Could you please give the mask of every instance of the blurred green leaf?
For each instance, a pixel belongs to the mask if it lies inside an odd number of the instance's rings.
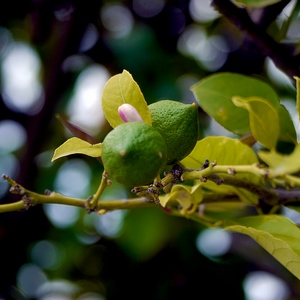
[[[260,97],[267,100],[277,110],[280,124],[280,134],[279,139],[283,141],[296,143],[297,141],[294,125],[288,112],[280,103],[277,95],[273,88],[266,83],[258,79],[248,76],[232,73],[219,73],[207,77],[191,87],[197,101],[203,110],[225,128],[230,131],[240,136],[248,134],[251,132],[249,117],[249,113],[245,110],[234,105],[231,98],[236,97],[248,98],[251,97]]]
[[[261,216],[253,216],[241,218],[233,221],[225,221],[222,228],[233,232],[238,232],[250,236],[284,266],[295,276],[300,280],[300,231],[297,226],[285,217],[277,215],[265,215]]]
[[[279,2],[282,0],[238,0],[234,0],[235,3],[239,5],[242,5],[248,7],[253,7],[260,8],[265,7]]]
[[[175,232],[174,230],[170,230],[170,223],[174,220],[166,217],[166,215],[163,211],[156,208],[146,208],[148,209],[130,210],[125,217],[123,227],[121,234],[116,241],[118,242],[126,253],[135,260],[140,261],[148,259],[154,255],[165,246]]]
[[[288,174],[292,174],[297,172],[300,171],[300,144],[298,144],[292,153],[288,155],[283,155],[275,151],[271,151],[269,152],[261,150],[259,151],[258,152],[259,157],[266,163],[268,164],[271,170],[273,176],[280,176]]]
[[[125,122],[121,118],[118,113],[118,109],[121,105],[126,103],[132,105],[137,111],[142,118],[147,124],[152,125],[151,120],[150,112],[146,102],[138,84],[134,80],[131,74],[125,70],[121,73],[111,77],[107,82],[104,88],[102,96],[102,107],[105,117],[113,128]]]
[[[87,142],[76,137],[72,137],[74,138],[71,138],[66,141],[54,151],[54,154],[51,161],[53,162],[55,160],[59,158],[74,154],[82,154],[93,157],[99,157],[101,156],[102,148],[102,143],[95,144],[91,144]]]
[[[275,108],[266,100],[262,98],[258,97],[251,97],[247,98],[237,97],[233,97],[232,100],[235,105],[242,108],[246,109],[249,113],[250,125],[251,131],[255,139],[263,145],[268,149],[274,149],[276,146],[279,134],[280,129],[279,124],[279,119],[278,114]]]

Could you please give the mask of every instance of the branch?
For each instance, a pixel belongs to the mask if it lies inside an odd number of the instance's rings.
[[[2,178],[8,182],[11,186],[10,192],[22,196],[22,200],[14,203],[4,204],[0,205],[0,212],[7,212],[27,209],[32,206],[40,204],[57,204],[68,205],[83,208],[90,212],[94,211],[100,213],[98,214],[103,214],[109,211],[123,209],[129,209],[146,207],[155,205],[154,201],[150,200],[146,197],[142,197],[130,199],[105,200],[94,202],[92,196],[88,199],[83,199],[65,196],[59,193],[50,191],[47,190],[45,194],[39,194],[26,189],[7,176],[3,174]],[[97,197],[99,196],[99,193],[96,193]]]
[[[254,23],[247,12],[246,9],[238,7],[229,0],[212,0],[212,4],[221,14],[227,18],[234,24],[242,31],[246,33],[249,37],[253,39],[256,44],[260,48],[262,52],[265,56],[269,56],[280,69],[284,72],[293,80],[293,76],[300,76],[300,58],[296,56],[293,56],[293,49],[289,49],[286,45],[280,44],[276,42],[264,31],[262,27]]]

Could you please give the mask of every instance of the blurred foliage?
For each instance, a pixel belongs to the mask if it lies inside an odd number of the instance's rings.
[[[91,158],[77,156],[50,163],[53,151],[71,135],[57,119],[54,114],[61,114],[67,119],[73,116],[68,110],[80,74],[90,66],[102,66],[109,77],[128,69],[138,83],[148,104],[163,99],[171,99],[189,103],[194,101],[190,87],[201,78],[216,72],[234,72],[262,77],[272,85],[281,98],[295,99],[295,88],[284,76],[279,80],[275,80],[272,72],[266,66],[266,56],[255,41],[237,28],[227,19],[217,14],[209,20],[197,19],[195,1],[152,1],[161,4],[160,8],[151,6],[149,1],[58,1],[42,0],[38,1],[12,1],[3,3],[0,12],[0,39],[1,67],[4,61],[5,34],[9,33],[12,40],[27,43],[36,51],[41,62],[39,77],[43,87],[44,105],[34,113],[17,111],[8,106],[3,91],[0,106],[1,120],[15,120],[27,131],[26,143],[12,153],[19,162],[14,174],[22,185],[39,192],[63,187],[57,183],[58,175],[66,163],[84,160],[87,171],[82,173],[89,179],[84,191],[86,198],[97,189],[103,169],[100,163]],[[88,215],[83,211],[74,211],[71,219],[68,211],[55,211],[54,216],[62,216],[62,220],[70,218],[70,222],[57,224],[50,216],[48,208],[38,206],[26,211],[2,214],[0,218],[0,268],[1,272],[0,297],[7,299],[39,299],[64,295],[66,299],[184,299],[193,299],[197,295],[210,295],[211,300],[226,296],[235,299],[244,299],[243,280],[250,271],[261,270],[272,273],[284,280],[295,298],[299,297],[299,282],[250,239],[233,234],[233,242],[227,254],[214,258],[203,255],[196,246],[196,238],[205,228],[188,220],[171,217],[161,209],[145,209],[112,213],[102,216]],[[278,13],[261,27],[276,39],[287,21],[277,17],[289,1],[281,1]],[[133,196],[131,191],[115,183],[105,191],[105,199],[119,199]],[[215,134],[205,113],[200,110],[202,130]],[[111,128],[105,121],[94,135],[100,142]],[[30,284],[26,283],[24,275],[29,266],[35,266],[39,272],[32,273]],[[270,7],[251,10],[254,19],[267,14]],[[1,203],[14,201],[14,196],[3,192]],[[284,35],[285,44],[296,44],[294,36]],[[70,177],[69,190],[76,187],[71,173],[64,173]],[[292,18],[290,28],[300,21]],[[143,10],[138,8],[141,3],[149,5]],[[220,56],[224,61],[213,65]],[[1,86],[5,81],[2,73]]]

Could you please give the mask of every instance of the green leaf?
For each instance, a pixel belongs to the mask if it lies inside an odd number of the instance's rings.
[[[266,100],[262,98],[258,97],[243,98],[241,97],[233,97],[232,100],[235,105],[242,108],[246,109],[249,113],[250,125],[251,131],[255,139],[263,145],[268,149],[274,149],[276,146],[279,134],[280,129],[279,124],[279,119],[278,114],[275,108]]]
[[[200,106],[207,114],[213,118],[226,129],[240,136],[242,136],[251,133],[249,116],[248,112],[242,108],[235,106],[231,99],[236,96],[244,98],[255,97],[260,97],[265,99],[277,110],[280,122],[280,130],[281,128],[279,139],[283,141],[296,143],[297,141],[295,128],[291,118],[288,112],[280,103],[277,95],[273,88],[266,83],[258,79],[248,76],[232,73],[219,73],[207,77],[191,87],[196,99]]]
[[[200,168],[207,158],[211,162],[215,161],[219,164],[226,165],[250,165],[256,163],[258,163],[258,159],[254,151],[248,146],[244,144],[239,140],[221,136],[209,136],[197,142],[197,143],[192,152],[185,158],[181,162],[185,167],[191,169],[196,168]]]
[[[246,7],[259,8],[265,7],[279,2],[282,0],[239,0],[235,0],[234,2],[239,5],[246,6]]]
[[[179,203],[182,208],[183,212],[187,211],[193,204],[197,204],[201,203],[203,197],[202,188],[203,183],[201,182],[193,186],[179,185],[181,184],[175,185],[173,186],[171,192],[167,194],[163,195],[160,196],[160,202],[163,207],[166,207],[169,202],[175,201]]]
[[[253,216],[241,218],[233,221],[224,221],[223,229],[244,234],[250,236],[284,266],[295,276],[300,280],[300,231],[297,226],[285,217],[277,215],[264,215],[262,216]]]
[[[134,107],[142,118],[147,124],[152,125],[151,120],[150,112],[146,102],[142,93],[138,85],[134,80],[132,76],[128,71],[125,70],[121,73],[111,77],[107,82],[104,88],[102,96],[102,107],[105,117],[113,128],[125,122],[121,118],[118,113],[118,107],[125,103],[130,104]]]
[[[271,151],[269,152],[261,150],[259,151],[258,152],[259,157],[266,163],[269,165],[270,169],[270,176],[282,176],[288,174],[292,174],[297,172],[300,171],[300,144],[298,144],[292,153],[288,155],[284,155],[280,154],[275,151]]]
[[[74,137],[69,139],[56,149],[52,158],[52,162],[57,159],[63,157],[74,154],[84,154],[93,157],[99,157],[101,156],[102,148],[102,143],[95,144],[91,144],[87,142],[76,137]]]
[[[180,162],[188,169],[199,169],[207,158],[211,162],[215,161],[220,165],[250,165],[258,163],[258,159],[254,151],[248,146],[236,139],[232,139],[227,137],[215,136],[210,136],[198,141],[192,152]],[[218,185],[213,182],[209,181],[205,183],[205,188],[215,192],[237,195],[243,202],[251,204],[256,204],[258,200],[257,196],[247,191],[247,190],[226,185]],[[260,182],[258,177],[245,174],[236,174],[235,176],[253,183],[257,184]]]

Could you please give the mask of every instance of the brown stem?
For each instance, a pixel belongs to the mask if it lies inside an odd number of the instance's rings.
[[[227,18],[238,28],[242,31],[255,42],[265,56],[269,56],[280,69],[284,72],[294,81],[293,76],[300,76],[300,57],[292,55],[293,49],[288,48],[288,46],[278,43],[271,38],[265,31],[262,27],[254,23],[250,17],[246,9],[238,7],[229,0],[212,0],[212,4],[221,14]]]

